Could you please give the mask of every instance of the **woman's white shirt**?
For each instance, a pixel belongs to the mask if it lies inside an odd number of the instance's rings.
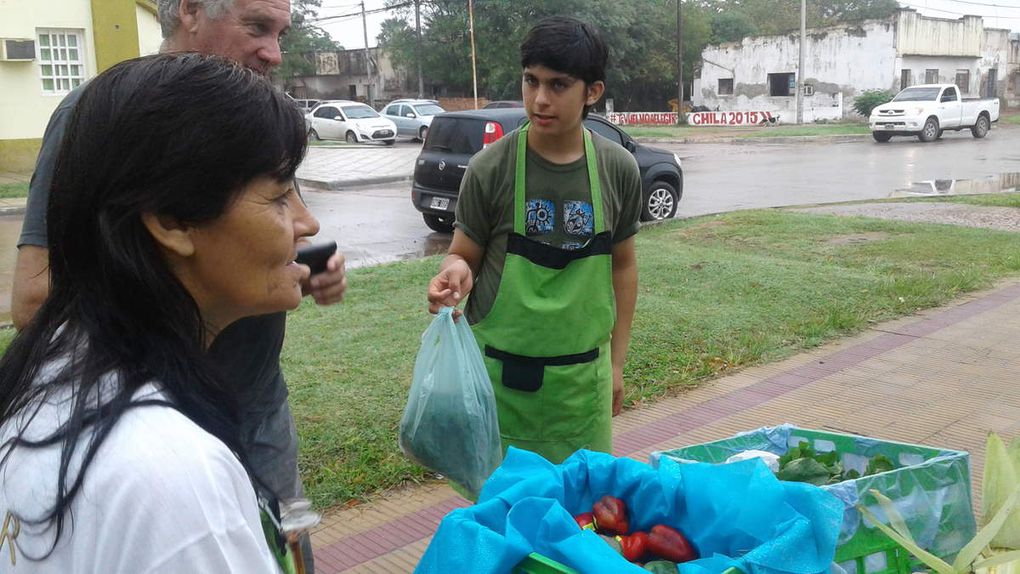
[[[6,523],[6,531],[0,531],[0,572],[54,574],[171,573],[214,573],[279,574],[279,569],[263,535],[255,492],[243,467],[226,445],[172,408],[164,406],[143,406],[128,409],[109,433],[86,472],[82,488],[72,502],[63,533],[52,554],[41,562],[30,559],[44,555],[51,547],[54,531],[14,520],[14,516],[40,517],[54,504],[60,457],[60,445],[41,449],[15,448],[0,472],[0,528]],[[46,436],[68,416],[68,400],[51,398],[42,406],[28,427],[30,437]],[[163,398],[156,386],[146,385],[134,395],[138,398]],[[15,435],[14,425],[21,417],[0,427],[0,445]],[[75,476],[81,460],[81,445],[73,458],[69,476]]]

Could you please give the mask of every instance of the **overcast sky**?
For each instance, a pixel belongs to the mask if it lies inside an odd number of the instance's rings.
[[[1020,0],[899,0],[901,5],[915,8],[923,15],[943,18],[956,19],[965,14],[983,15],[985,27],[1005,28],[1020,32]],[[319,13],[319,19],[354,14],[354,16],[323,20],[318,24],[347,49],[357,49],[365,46],[360,2],[352,0],[324,0]],[[376,46],[381,23],[391,14],[385,11],[366,15],[369,46]],[[385,4],[383,0],[364,0],[366,12],[383,8]]]

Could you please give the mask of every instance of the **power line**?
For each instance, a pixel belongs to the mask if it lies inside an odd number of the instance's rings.
[[[328,21],[339,20],[347,18],[360,17],[389,11],[413,5],[413,2],[409,1],[403,3],[381,8],[374,9],[361,12],[361,11],[338,15],[328,16],[311,19],[310,22],[315,23],[319,23]]]
[[[947,0],[949,1],[964,4],[985,7],[992,8],[996,8],[1011,9],[1020,10],[1020,6],[1014,6],[995,4],[988,3],[978,2],[967,0]]]
[[[972,13],[956,12],[942,9],[932,8],[925,6],[903,2],[903,0],[899,0],[899,3],[910,8],[947,14],[955,16],[973,16],[977,14]],[[978,15],[983,18],[1007,20],[1020,20],[1020,16],[987,15]]]

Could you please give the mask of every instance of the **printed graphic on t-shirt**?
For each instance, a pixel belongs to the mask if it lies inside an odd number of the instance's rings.
[[[532,199],[527,201],[526,208],[526,235],[542,235],[551,233],[554,229],[555,225],[555,205],[553,201],[545,199]]]
[[[591,236],[593,233],[593,208],[590,203],[582,201],[575,201],[569,200],[564,202],[564,230],[567,234],[577,236]]]

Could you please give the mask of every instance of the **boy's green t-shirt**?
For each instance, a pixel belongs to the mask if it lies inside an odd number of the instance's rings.
[[[519,130],[507,135],[472,158],[462,180],[456,211],[456,226],[485,250],[483,261],[466,306],[466,313],[470,323],[481,321],[491,308],[498,291],[506,254],[507,237],[513,230],[514,177]],[[526,236],[564,249],[575,249],[584,245],[594,236],[593,217],[586,161],[583,157],[569,164],[551,164],[529,148],[526,167]],[[612,233],[614,245],[638,232],[642,198],[640,172],[636,160],[624,147],[592,133],[603,198],[603,211],[607,229]]]

